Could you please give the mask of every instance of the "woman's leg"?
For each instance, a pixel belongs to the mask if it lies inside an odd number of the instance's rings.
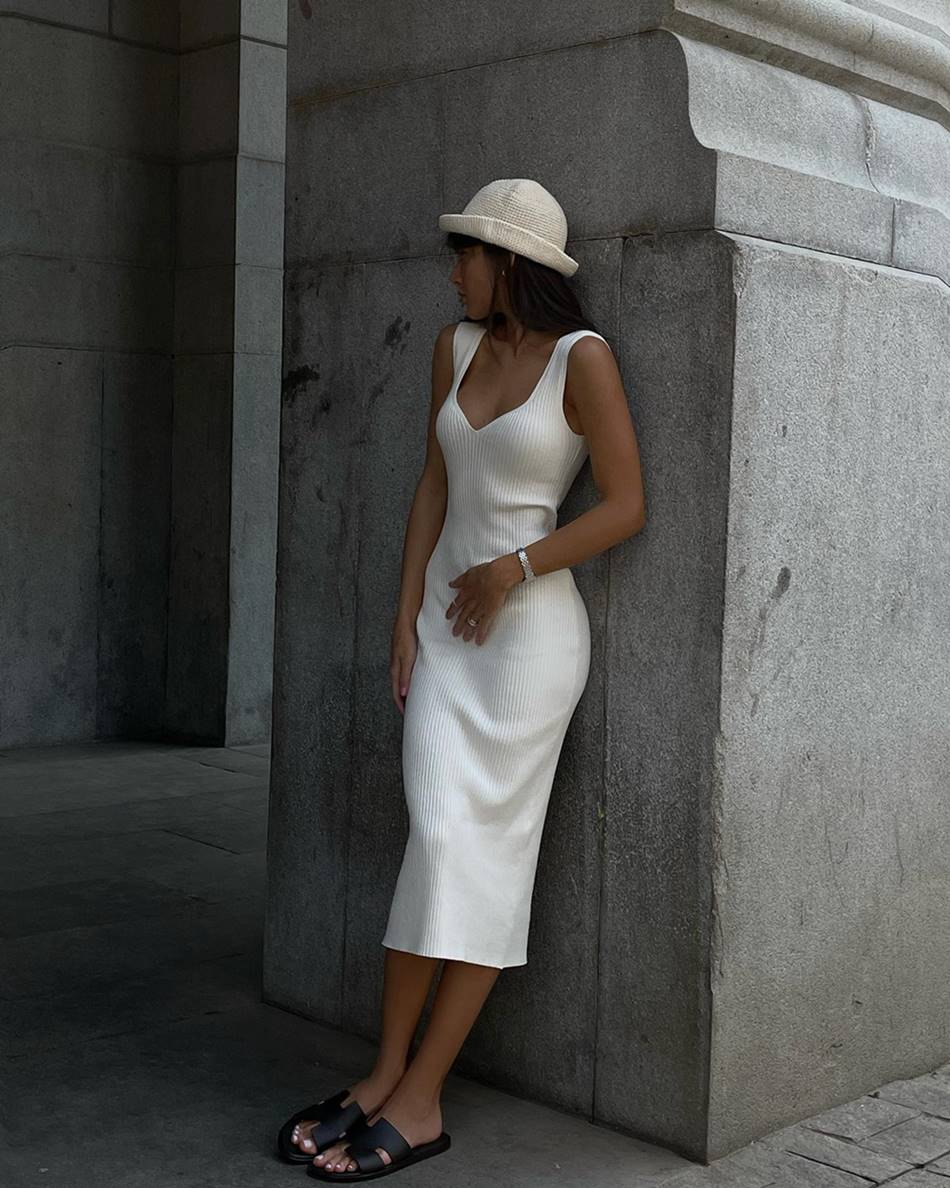
[[[500,971],[499,967],[479,965],[455,960],[446,960],[426,1030],[412,1061],[387,1100],[369,1118],[370,1124],[382,1115],[398,1129],[413,1147],[436,1138],[443,1132],[440,1099],[443,1084]],[[313,1160],[319,1166],[336,1171],[357,1170],[345,1149],[348,1141],[345,1137]],[[392,1162],[387,1151],[376,1148],[384,1162]]]
[[[408,1050],[426,1000],[439,959],[387,948],[384,966],[384,980],[380,1044],[374,1068],[367,1077],[353,1085],[343,1104],[357,1100],[365,1112],[375,1109],[387,1099],[406,1069]],[[313,1154],[316,1148],[309,1137],[314,1120],[304,1120],[293,1131],[292,1140],[302,1151]]]

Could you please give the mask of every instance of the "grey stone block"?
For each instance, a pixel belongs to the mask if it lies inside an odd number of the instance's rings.
[[[180,47],[183,52],[213,43],[236,39],[240,34],[241,0],[179,0],[180,14]]]
[[[272,671],[276,569],[278,479],[280,418],[275,412],[280,403],[281,361],[279,353],[272,355],[237,355],[235,361],[232,431],[238,446],[233,455],[231,510],[230,647],[228,698],[229,741],[233,743],[271,736]],[[274,305],[280,310],[279,288]]]
[[[763,1140],[765,1144],[865,1178],[877,1183],[892,1179],[910,1168],[909,1163],[905,1160],[867,1150],[860,1144],[816,1132],[803,1125],[795,1125]]]
[[[236,275],[233,264],[179,269],[175,274],[175,353],[180,357],[195,355],[228,355],[235,349]]]
[[[863,1145],[873,1150],[896,1156],[910,1163],[921,1164],[933,1160],[950,1152],[950,1122],[944,1119],[922,1115],[907,1120],[863,1140]]]
[[[288,5],[286,0],[241,0],[241,35],[286,46],[288,29]]]
[[[13,747],[91,737],[96,726],[101,374],[101,360],[95,352],[45,350],[14,347],[0,352],[1,438],[8,446],[0,452],[0,650],[3,657],[2,746]],[[31,781],[13,785],[20,798],[31,795]]]
[[[938,1077],[930,1076],[922,1076],[909,1080],[901,1080],[890,1082],[880,1087],[876,1092],[880,1098],[945,1119],[950,1119],[950,1084]]]
[[[945,1155],[927,1164],[925,1170],[945,1176],[950,1176],[950,1155]]]
[[[285,170],[283,164],[239,155],[236,161],[237,206],[233,238],[237,263],[281,269],[283,265],[284,225],[284,196]]]
[[[718,195],[716,221],[721,227],[740,227],[750,236],[883,263],[892,263],[895,200],[876,191],[724,151],[718,155],[717,180]],[[814,217],[820,209],[822,218]]]
[[[950,175],[950,136],[947,128],[937,121],[894,106],[861,97],[855,101],[860,104],[867,132],[867,169],[872,183],[886,193],[892,193],[901,200],[940,210],[946,220],[950,221],[950,207],[947,196],[947,179]],[[944,34],[950,25],[945,11],[942,17]]]
[[[279,355],[282,338],[282,315],[281,296],[283,289],[283,274],[281,269],[257,267],[252,265],[238,265],[234,271],[234,349],[240,353],[258,353]],[[279,391],[279,385],[271,392],[276,403]]]
[[[688,77],[688,116],[693,136],[708,148],[835,181],[860,189],[875,189],[867,172],[865,108],[846,90],[796,72],[776,69],[771,63],[698,40],[682,37],[676,39]]]
[[[177,150],[176,94],[178,74],[176,55],[43,24],[0,16],[0,54],[5,64],[0,103],[0,136],[85,145],[173,161]],[[37,78],[44,80],[42,89],[36,87]]]
[[[788,1188],[804,1188],[824,1181],[808,1179],[806,1161],[797,1156],[754,1142],[731,1155],[714,1161],[707,1166],[700,1165],[677,1175],[670,1181],[671,1188],[771,1188],[781,1183]],[[868,1182],[849,1176],[842,1184],[833,1182],[827,1188],[860,1188]],[[829,1170],[816,1165],[819,1177]]]
[[[71,260],[21,254],[0,259],[0,307],[5,313],[0,338],[3,347],[12,344],[166,354],[170,349],[172,269],[148,269],[87,259]]]
[[[916,1115],[918,1111],[872,1096],[863,1096],[853,1101],[844,1103],[807,1119],[802,1123],[810,1129],[833,1136],[849,1139],[856,1143],[861,1142],[865,1137],[885,1129],[905,1119]]]
[[[894,240],[892,264],[909,271],[933,274],[950,284],[950,220],[940,211],[907,202],[899,201],[895,203]]]
[[[15,139],[0,141],[0,207],[5,213],[0,232],[0,246],[6,251],[19,251],[48,256],[91,257],[166,269],[174,256],[175,172],[171,165],[74,146]]]
[[[444,189],[438,209],[413,223],[422,231],[443,211],[460,211],[475,191],[494,177],[532,177],[551,189],[565,210],[573,240],[707,226],[713,222],[715,156],[696,139],[689,122],[686,63],[678,40],[662,32],[581,46],[555,53],[509,58],[470,70],[457,70],[445,75]],[[376,101],[393,106],[393,97],[381,90]],[[352,151],[368,149],[358,134]]]
[[[850,93],[847,80],[839,75],[836,85],[758,60],[758,54],[729,52],[729,47],[683,37],[679,39],[689,76],[689,119],[695,138],[717,154],[716,226],[764,238],[902,266],[947,277],[950,225],[945,179],[950,169],[950,139],[939,121]],[[889,52],[883,43],[898,25],[865,17],[880,54]],[[905,227],[894,221],[895,205],[904,203],[932,215],[913,214]],[[779,170],[788,173],[788,193],[783,195]],[[916,58],[910,53],[901,56],[903,67]]]
[[[437,251],[443,237],[436,224],[442,205],[443,134],[441,117],[443,80],[419,80],[384,93],[376,90],[349,95],[333,103],[294,108],[289,113],[285,228],[288,264],[401,257]]]
[[[942,563],[931,562],[932,541],[947,536],[948,486],[943,457],[950,432],[941,394],[949,368],[946,289],[934,279],[791,248],[737,239],[735,350],[732,405],[727,592],[723,641],[717,800],[720,810],[712,982],[717,1018],[712,1078],[729,1110],[717,1124],[713,1147],[743,1141],[780,1121],[809,1115],[909,1065],[922,1065],[947,1013],[947,953],[931,942],[944,926],[941,885],[948,825],[936,725],[946,714],[950,636],[929,610],[940,600]],[[907,1028],[891,1009],[894,994],[914,1000],[916,1022]],[[923,821],[928,843],[911,841],[906,821]],[[864,944],[870,911],[876,938],[872,956]],[[815,1078],[814,1068],[833,1059],[836,1074]],[[904,881],[909,863],[916,871],[912,890]],[[929,954],[924,977],[918,955]]]
[[[177,220],[178,230],[176,264],[180,270],[215,266],[233,266],[235,259],[236,220],[238,208],[237,162],[234,157],[202,161],[185,162],[179,167],[177,181]]]
[[[127,0],[111,0],[111,32],[113,36],[154,46],[177,52],[179,36],[179,5],[177,0]]]
[[[241,50],[239,42],[232,42],[184,54],[180,56],[179,117],[178,150],[182,161],[213,155],[228,155],[237,153],[239,142]]]
[[[894,1180],[888,1182],[889,1188],[946,1188],[946,1177],[939,1174],[932,1174],[926,1169],[916,1169],[906,1173]]]
[[[324,98],[353,90],[464,69],[507,58],[537,57],[587,43],[604,44],[655,26],[669,9],[668,0],[643,0],[634,7],[619,0],[593,0],[583,5],[545,5],[539,0],[515,7],[498,0],[483,0],[479,5],[446,4],[433,0],[411,0],[396,10],[382,10],[372,5],[354,7],[341,0],[299,0],[289,6],[292,97]]]
[[[863,1176],[855,1175],[790,1153],[788,1166],[777,1168],[772,1184],[773,1188],[867,1188],[868,1180]]]
[[[148,735],[159,731],[164,711],[168,578],[172,408],[172,363],[170,357],[111,355],[103,356],[101,486],[99,516],[98,688],[96,737]]]
[[[245,39],[240,44],[239,151],[244,154],[272,161],[284,162],[286,146],[286,49]]]
[[[215,741],[225,738],[229,640],[230,518],[231,503],[233,360],[229,353],[176,357],[172,498],[172,522],[169,607],[166,727],[188,741]],[[222,334],[228,319],[218,313]],[[226,284],[226,269],[206,271],[219,273]]]
[[[109,14],[110,0],[4,0],[4,15],[19,15],[44,21],[104,33],[109,32]]]

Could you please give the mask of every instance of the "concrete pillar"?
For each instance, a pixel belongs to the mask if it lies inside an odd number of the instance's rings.
[[[434,24],[415,0],[388,21],[376,7],[301,1],[290,9],[282,478],[265,998],[345,1029],[376,1036],[386,917],[407,831],[400,772],[401,718],[390,697],[388,651],[405,520],[423,454],[432,343],[441,325],[460,316],[435,220],[495,176],[531,176],[551,188],[568,211],[579,292],[619,358],[641,444],[650,521],[641,535],[574,569],[595,633],[591,677],[565,743],[542,844],[527,966],[504,972],[462,1050],[458,1070],[705,1160],[719,1157],[765,1132],[946,1060],[950,1011],[948,749],[950,446],[948,287],[950,279],[950,58],[945,4],[752,0],[511,6],[495,20],[471,5]],[[565,523],[597,498],[586,466],[560,511]]]
[[[175,396],[166,722],[172,736],[234,745],[268,738],[270,718],[278,451],[282,279],[286,39],[286,6],[279,2],[182,0],[179,108],[179,150],[175,320]]]
[[[185,0],[159,4],[133,0],[16,0],[0,14],[0,236],[0,647],[4,677],[0,703],[0,747],[111,737],[167,737],[236,744],[267,739],[270,723],[282,298],[286,8],[282,0]]]

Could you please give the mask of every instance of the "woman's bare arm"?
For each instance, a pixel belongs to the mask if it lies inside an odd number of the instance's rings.
[[[404,539],[400,591],[396,615],[396,629],[408,627],[413,629],[423,599],[425,570],[444,523],[447,499],[447,482],[444,458],[435,433],[435,419],[451,387],[454,375],[453,354],[453,338],[456,322],[442,328],[437,336],[433,350],[431,370],[431,398],[428,422],[425,460],[409,513]]]
[[[524,549],[536,576],[584,561],[641,530],[646,521],[645,505],[638,445],[616,359],[607,344],[599,338],[584,335],[572,347],[568,356],[567,392],[588,441],[593,478],[602,498],[594,507]],[[495,559],[491,564],[498,567],[505,585],[515,585],[525,576],[515,551]]]

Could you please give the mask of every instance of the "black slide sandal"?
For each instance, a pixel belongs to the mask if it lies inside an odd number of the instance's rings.
[[[444,1131],[438,1138],[413,1147],[396,1128],[384,1117],[380,1117],[374,1124],[358,1126],[341,1159],[345,1157],[357,1163],[358,1171],[332,1172],[312,1163],[307,1170],[309,1175],[319,1179],[346,1182],[360,1181],[383,1176],[426,1158],[442,1153],[451,1146],[450,1135]],[[375,1150],[380,1146],[390,1155],[392,1162],[387,1164]]]
[[[355,1099],[344,1107],[341,1103],[350,1093],[350,1089],[343,1089],[333,1096],[299,1111],[284,1123],[277,1137],[277,1153],[282,1160],[291,1163],[302,1163],[311,1162],[315,1155],[335,1142],[356,1125],[366,1120],[366,1114]],[[291,1141],[291,1136],[296,1125],[303,1120],[314,1120],[318,1122],[311,1130],[311,1137],[316,1147],[314,1152],[306,1152]]]

